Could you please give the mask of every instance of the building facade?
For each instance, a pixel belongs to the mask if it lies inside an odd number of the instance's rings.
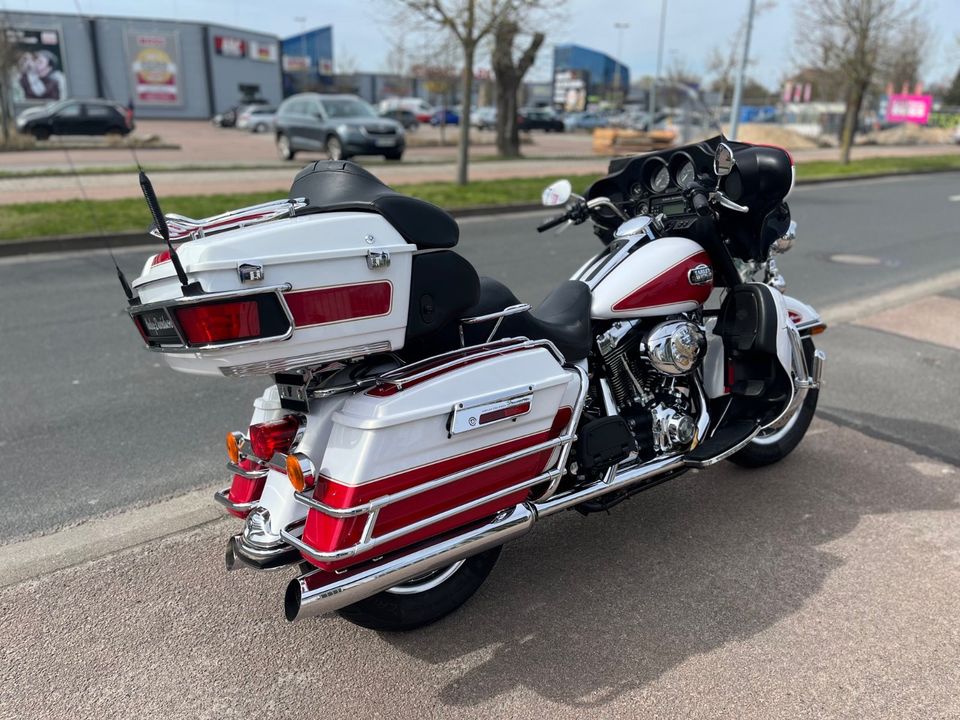
[[[82,17],[75,15],[11,12],[7,14],[8,34],[18,50],[16,66],[11,69],[14,111],[57,100],[72,98],[106,98],[134,107],[137,118],[206,119],[246,98],[257,97],[274,104],[283,99],[279,42],[275,36],[221,25],[122,17]]]
[[[285,97],[300,92],[335,92],[333,42],[333,26],[325,26],[281,40],[281,46],[283,77],[283,92]]]
[[[588,48],[571,44],[555,45],[554,52],[553,98],[554,105],[568,111],[580,111],[585,109],[588,104],[606,101],[621,103],[628,93],[630,85],[630,77],[628,68],[604,53]]]

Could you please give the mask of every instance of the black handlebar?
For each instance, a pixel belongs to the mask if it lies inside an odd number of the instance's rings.
[[[712,212],[709,202],[707,192],[704,187],[697,183],[689,185],[684,192],[691,200],[693,208],[697,215],[701,217],[709,216]]]
[[[565,222],[568,218],[568,213],[564,213],[545,222],[537,227],[537,232],[544,232]]]

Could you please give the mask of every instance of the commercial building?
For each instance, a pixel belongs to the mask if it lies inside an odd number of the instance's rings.
[[[10,37],[19,51],[16,65],[11,71],[14,111],[60,99],[101,97],[134,106],[137,118],[208,118],[247,97],[259,97],[276,104],[282,99],[279,41],[276,36],[221,25],[124,17],[83,17],[75,15],[9,11],[5,17]]]
[[[554,52],[553,98],[554,105],[568,111],[580,111],[586,108],[587,104],[605,101],[622,102],[629,90],[630,80],[628,68],[604,53],[588,48],[571,44],[555,45]]]
[[[306,91],[323,92],[333,92],[337,89],[334,77],[333,32],[332,26],[325,26],[281,40],[281,46],[284,96]]]

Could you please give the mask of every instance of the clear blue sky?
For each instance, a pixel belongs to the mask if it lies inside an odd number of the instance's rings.
[[[122,15],[199,20],[259,29],[284,37],[301,31],[296,17],[307,17],[306,28],[333,24],[335,53],[347,51],[356,61],[359,70],[383,70],[387,44],[384,33],[393,4],[388,0],[322,0],[268,3],[263,0],[166,0],[157,3],[146,0],[0,0],[0,10],[28,10],[74,14],[78,3],[84,14]],[[531,78],[548,79],[551,66],[550,44],[574,42],[616,55],[618,39],[613,22],[627,22],[631,25],[622,35],[622,58],[634,77],[654,73],[661,0],[566,0],[566,18],[547,34],[547,51],[542,50]],[[709,48],[730,42],[748,8],[748,0],[668,0],[664,67],[675,58],[696,73],[708,74],[705,64]],[[755,25],[751,56],[754,62],[751,74],[767,85],[775,88],[783,76],[794,68],[795,4],[803,0],[776,0],[776,6],[762,14]],[[960,65],[960,0],[923,0],[924,13],[933,32],[931,54],[922,71],[926,81],[950,81]]]

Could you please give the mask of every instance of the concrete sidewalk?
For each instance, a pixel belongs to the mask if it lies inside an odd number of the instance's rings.
[[[751,472],[728,465],[680,478],[641,495],[607,515],[582,518],[572,512],[545,522],[505,551],[487,584],[464,609],[428,629],[404,635],[376,634],[331,616],[289,625],[281,617],[282,590],[291,572],[227,574],[222,570],[222,547],[235,522],[226,520],[0,591],[0,718],[217,718],[263,716],[291,718],[647,718],[943,718],[960,716],[960,614],[955,603],[960,586],[960,476],[956,468],[818,420],[800,449],[779,466]]]

